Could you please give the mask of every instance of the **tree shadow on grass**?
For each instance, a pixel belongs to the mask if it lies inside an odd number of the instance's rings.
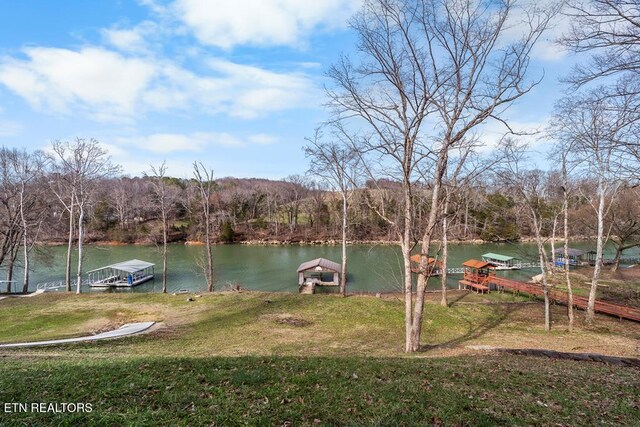
[[[492,307],[492,314],[486,319],[478,323],[468,319],[464,319],[469,327],[468,331],[463,335],[442,343],[436,344],[427,344],[420,346],[419,352],[427,352],[439,349],[450,348],[456,347],[465,342],[473,340],[481,337],[501,324],[515,312],[521,309],[520,304],[500,304]],[[457,300],[464,298],[464,296]]]
[[[464,292],[457,294],[453,294],[457,297],[453,298],[449,295],[447,295],[448,299],[448,307],[452,307],[457,303],[461,301],[469,295],[470,295],[470,292]]]

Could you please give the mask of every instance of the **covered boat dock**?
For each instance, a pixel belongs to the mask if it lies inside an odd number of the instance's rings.
[[[489,292],[491,289],[491,281],[496,275],[496,266],[493,264],[488,262],[471,259],[462,264],[464,271],[463,279],[459,281],[459,287],[473,290],[479,293]]]
[[[586,251],[572,248],[568,248],[567,252],[568,258],[568,263],[570,267],[574,267],[581,266],[587,264],[587,261],[585,261],[585,255],[589,255]],[[564,266],[566,262],[564,256],[564,248],[556,248],[553,254],[555,265],[558,266]]]
[[[482,261],[487,262],[493,264],[496,268],[496,270],[503,270],[522,269],[522,263],[520,259],[511,256],[494,253],[486,253],[482,255]]]
[[[153,279],[154,277],[154,264],[144,261],[135,259],[118,263],[99,268],[88,272],[90,287],[132,287]]]
[[[299,292],[304,293],[311,294],[315,293],[316,286],[339,286],[340,280],[341,265],[333,261],[328,260],[324,258],[318,258],[303,263],[297,268]]]

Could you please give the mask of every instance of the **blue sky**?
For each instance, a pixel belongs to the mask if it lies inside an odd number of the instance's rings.
[[[359,0],[184,0],[166,1],[142,0],[71,0],[51,1],[21,0],[0,3],[0,145],[33,149],[47,148],[53,139],[69,140],[79,137],[99,139],[128,175],[138,175],[166,159],[170,175],[188,177],[195,159],[214,169],[215,176],[282,178],[308,169],[301,147],[320,121],[325,119],[323,88],[328,83],[323,74],[341,53],[351,54],[356,39],[345,23],[359,5]],[[559,21],[534,52],[531,77],[545,76],[541,85],[507,112],[506,116],[516,129],[529,130],[544,126],[563,88],[557,79],[568,72],[574,59],[551,42],[567,23]],[[489,123],[483,131],[488,145],[504,130],[498,123]]]

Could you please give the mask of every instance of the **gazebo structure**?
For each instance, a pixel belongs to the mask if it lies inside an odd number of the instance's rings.
[[[579,249],[568,248],[567,255],[568,253],[568,263],[570,267],[575,267],[583,265],[587,262],[584,259],[587,252]],[[553,254],[554,260],[556,266],[564,266],[566,262],[564,255],[564,248],[556,248]]]
[[[429,257],[427,259],[427,276],[438,276],[442,274],[442,269],[443,263],[435,258]],[[411,263],[411,271],[416,274],[420,273],[421,254],[416,254],[410,257]]]
[[[154,279],[154,264],[144,261],[135,259],[118,263],[99,268],[88,272],[90,287],[132,287],[150,280]]]
[[[482,293],[490,291],[491,282],[490,284],[491,278],[496,277],[496,266],[489,262],[472,259],[463,263],[464,274],[463,279],[459,281],[459,285]]]
[[[297,268],[298,278],[299,292],[313,294],[316,286],[339,286],[341,270],[341,265],[333,261],[328,260],[324,258],[317,258],[303,263]]]
[[[496,270],[507,270],[522,269],[522,263],[520,259],[511,256],[494,253],[486,253],[482,255],[482,261],[487,262],[493,264],[496,268]]]

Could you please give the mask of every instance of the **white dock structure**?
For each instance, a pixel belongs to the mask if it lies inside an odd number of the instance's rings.
[[[90,287],[132,287],[150,280],[154,279],[154,264],[144,261],[135,259],[102,267],[88,272],[88,283]]]
[[[490,252],[482,255],[482,261],[490,263],[494,265],[496,270],[512,270],[519,269],[523,268],[521,260],[515,257]]]

